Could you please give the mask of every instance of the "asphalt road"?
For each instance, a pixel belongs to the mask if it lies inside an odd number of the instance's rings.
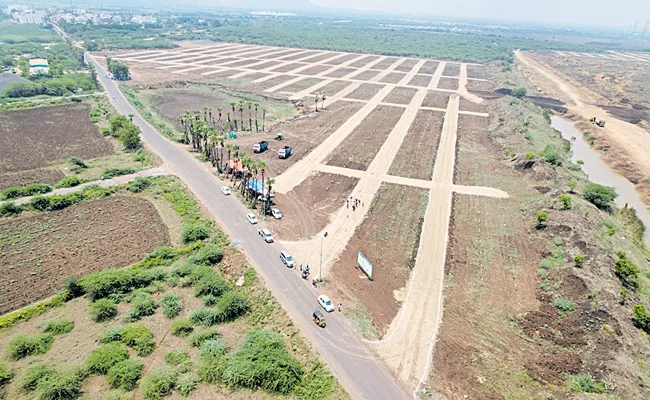
[[[247,209],[233,196],[225,196],[221,193],[219,182],[211,172],[186,151],[156,132],[150,125],[146,123],[122,95],[115,82],[107,78],[104,69],[89,56],[85,56],[95,64],[99,78],[117,110],[124,115],[134,114],[133,122],[142,130],[143,141],[166,163],[166,168],[181,178],[205,207],[220,223],[232,240],[241,247],[291,318],[319,351],[341,383],[355,399],[379,399],[396,400],[411,397],[382,361],[378,359],[344,323],[335,313],[327,314],[327,328],[319,328],[311,320],[312,311],[322,308],[317,303],[318,292],[312,288],[310,282],[303,280],[297,270],[285,267],[279,260],[280,248],[275,244],[266,244],[257,234],[257,226],[250,225],[246,219]],[[307,262],[304,260],[296,260],[298,264]]]

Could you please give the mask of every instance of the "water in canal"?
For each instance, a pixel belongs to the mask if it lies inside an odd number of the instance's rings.
[[[570,121],[566,121],[556,116],[551,116],[551,126],[561,132],[562,137],[571,142],[572,154],[572,160],[574,163],[581,159],[584,163],[581,168],[588,176],[591,181],[602,185],[611,186],[616,189],[618,196],[615,201],[616,205],[622,208],[626,204],[636,210],[638,216],[645,225],[646,229],[644,239],[645,243],[650,247],[650,213],[641,200],[640,196],[632,183],[622,176],[614,172],[602,159],[602,155],[597,151],[593,150],[583,138],[582,134]]]

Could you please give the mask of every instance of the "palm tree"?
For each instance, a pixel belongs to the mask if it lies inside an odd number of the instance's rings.
[[[259,103],[255,103],[254,106],[255,111],[255,115],[256,131],[259,131],[258,120],[258,111]]]
[[[238,130],[237,127],[236,115],[235,108],[236,103],[235,102],[231,102],[230,104],[232,109],[232,113],[235,127],[235,130]]]
[[[218,121],[221,121],[222,115],[222,113],[223,109],[221,108],[217,108],[218,113],[219,117],[218,116]]]
[[[321,106],[321,110],[325,109],[325,101],[327,97],[327,94],[325,90],[322,90],[321,93],[321,98],[322,102]]]
[[[207,108],[208,110],[207,106],[204,106],[203,109],[203,121],[206,122],[207,122]]]
[[[315,111],[317,112],[318,110],[318,103],[320,100],[320,93],[316,93],[315,97],[316,109]]]
[[[238,109],[240,113],[240,117],[241,129],[243,132],[245,129],[244,124],[243,113],[245,101],[240,99]]]
[[[212,113],[213,109],[213,107],[209,107],[209,111],[208,109],[209,115],[209,120],[212,124],[214,122],[213,119]]]
[[[262,130],[264,133],[265,129],[265,109],[262,110],[263,114]]]
[[[252,103],[248,102],[247,102],[249,117],[249,131],[253,132],[252,131],[252,117],[251,113],[252,107]]]
[[[272,186],[275,182],[275,179],[269,178],[267,178],[266,183],[268,189],[267,192],[265,199],[266,202],[268,203],[270,202],[270,198],[272,187]],[[266,212],[268,213],[269,209],[268,204],[265,211]]]
[[[232,144],[228,143],[230,144],[226,144],[226,146],[228,153],[228,162],[226,168],[226,177],[227,177],[229,172],[230,166],[231,156]]]
[[[264,193],[264,178],[266,166],[266,163],[263,161],[259,161],[257,166],[260,170],[261,174],[262,192],[262,196]],[[265,203],[264,201],[262,205],[263,211],[263,215],[265,215]]]

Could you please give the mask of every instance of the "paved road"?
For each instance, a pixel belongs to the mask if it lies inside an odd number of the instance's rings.
[[[87,54],[86,57],[94,62],[98,72],[98,76],[119,112],[125,115],[134,114],[133,122],[141,128],[144,141],[165,162],[167,169],[179,176],[213,216],[220,222],[232,240],[238,242],[276,297],[292,319],[318,349],[342,384],[355,399],[379,399],[395,400],[410,397],[399,381],[391,374],[385,364],[379,360],[343,322],[338,316],[332,313],[327,316],[328,324],[325,329],[319,328],[311,321],[311,312],[320,308],[316,302],[317,292],[305,281],[300,278],[296,270],[286,268],[279,260],[279,247],[274,244],[266,244],[257,235],[257,229],[246,221],[246,210],[234,196],[226,197],[220,191],[219,182],[210,171],[184,150],[162,136],[146,123],[121,94],[115,82],[107,78],[104,69]]]

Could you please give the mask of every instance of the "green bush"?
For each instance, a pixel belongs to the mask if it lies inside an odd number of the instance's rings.
[[[223,255],[222,249],[212,244],[208,243],[201,248],[196,254],[189,258],[189,262],[198,265],[202,265],[211,266],[217,264],[222,261]]]
[[[252,389],[262,388],[271,393],[288,394],[300,383],[305,371],[300,362],[291,356],[286,348],[281,334],[266,330],[256,330],[248,331],[244,340],[229,357],[222,379],[229,387],[246,387]]]
[[[211,307],[216,305],[219,299],[219,298],[213,295],[205,295],[207,296],[203,296],[202,301],[203,301],[203,305],[207,307]]]
[[[525,154],[524,157],[527,160],[531,160],[535,159],[536,155],[534,152],[529,152]]]
[[[581,267],[583,266],[585,257],[583,256],[585,255],[577,255],[574,257],[574,261],[576,265],[576,266]]]
[[[204,329],[200,331],[193,332],[189,337],[190,344],[194,347],[200,347],[205,341],[215,339],[219,339],[220,335],[218,331],[214,328],[207,328],[209,329]]]
[[[556,299],[554,302],[554,306],[559,310],[562,312],[569,312],[574,310],[574,304],[570,300],[564,299]]]
[[[224,353],[219,352],[211,353],[205,353],[201,352],[201,361],[198,366],[198,371],[202,380],[210,384],[214,384],[221,381],[227,362],[227,358]],[[212,340],[204,342],[206,343],[212,341]]]
[[[115,364],[108,370],[107,377],[109,385],[114,389],[120,389],[128,391],[133,390],[136,386],[137,382],[140,377],[144,365],[140,360],[132,359],[127,359]]]
[[[134,322],[139,320],[145,316],[149,316],[154,314],[157,306],[151,294],[147,293],[143,291],[138,291],[132,294],[130,302],[132,306],[129,310],[124,317],[125,322]]]
[[[62,179],[56,184],[56,188],[68,188],[75,187],[85,182],[84,181],[84,180],[79,178],[76,176],[70,176]]]
[[[151,182],[151,180],[147,177],[137,177],[134,181],[129,184],[128,190],[134,193],[139,193],[143,192],[146,188],[150,186]]]
[[[555,166],[561,166],[562,164],[562,160],[560,155],[559,152],[549,145],[547,145],[544,151],[544,160],[548,163]]]
[[[244,273],[244,286],[250,286],[257,282],[258,280],[257,274],[254,268],[248,268]]]
[[[558,198],[562,203],[564,209],[571,209],[572,205],[572,201],[571,196],[570,196],[566,194],[563,194],[558,197]]]
[[[186,262],[184,263],[177,264],[172,267],[170,271],[170,274],[174,276],[181,277],[189,276],[193,271],[196,267],[192,263]]]
[[[207,295],[213,295],[219,297],[228,290],[228,286],[222,275],[210,267],[204,266],[196,268],[189,277],[194,284],[195,290],[195,296],[199,297]]]
[[[545,222],[548,220],[548,215],[547,213],[543,211],[539,211],[536,216],[538,224],[537,223],[537,228],[543,227]]]
[[[20,214],[23,210],[23,208],[19,206],[12,202],[7,202],[0,204],[0,216],[5,216],[16,215]]]
[[[79,157],[73,156],[68,158],[68,162],[69,164],[83,169],[88,168],[87,164]]]
[[[90,304],[90,315],[93,321],[98,322],[103,322],[108,321],[114,318],[117,314],[117,306],[115,302],[109,299],[104,298],[100,298]]]
[[[122,341],[122,337],[121,328],[117,327],[111,327],[101,336],[99,342],[103,344],[107,343],[120,342]]]
[[[204,307],[200,307],[192,312],[190,317],[190,321],[194,324],[205,326],[210,326],[214,325],[218,323],[220,318],[218,310],[214,308]]]
[[[7,188],[2,191],[2,200],[8,200],[15,199],[21,197],[33,196],[35,195],[48,193],[52,191],[53,187],[46,184],[42,184],[34,183],[26,186],[20,187],[13,187]]]
[[[187,225],[182,229],[182,241],[186,244],[201,240],[207,239],[210,235],[210,230],[206,225],[198,223]]]
[[[79,284],[79,279],[75,276],[70,276],[65,279],[63,286],[64,290],[68,292],[68,299],[76,298],[82,296],[84,292],[83,288]]]
[[[0,387],[1,387],[6,384],[12,379],[14,375],[12,371],[9,368],[6,363],[0,361]]]
[[[113,294],[126,294],[136,289],[146,287],[154,281],[164,281],[166,275],[165,271],[160,268],[143,269],[129,268],[124,268],[120,269],[109,269],[97,272],[86,276],[80,280],[80,284],[89,297],[91,301],[107,297]]]
[[[145,325],[141,323],[131,323],[124,326],[121,331],[123,343],[134,349],[139,356],[149,356],[155,349],[155,342],[153,339],[153,335],[150,329]]]
[[[190,356],[187,350],[182,348],[180,349],[175,349],[168,352],[164,356],[165,361],[171,365],[176,366],[187,362],[191,360]]]
[[[68,333],[72,331],[74,327],[74,321],[66,319],[60,318],[52,319],[43,322],[39,326],[43,331],[45,333],[50,333],[54,335],[60,335]]]
[[[135,168],[129,167],[127,167],[123,168],[105,168],[100,178],[103,180],[109,179],[120,176],[132,174],[136,172]]]
[[[39,363],[40,364],[35,364],[29,367],[20,380],[20,385],[21,389],[28,391],[32,391],[36,389],[40,381],[44,379],[48,379],[56,373],[56,369],[52,366],[47,364]]]
[[[187,319],[179,319],[172,322],[172,326],[171,329],[172,335],[180,337],[184,337],[189,335],[194,331],[193,325],[191,321]]]
[[[227,345],[226,341],[220,338],[216,338],[212,339],[209,339],[202,342],[199,348],[201,357],[210,356],[220,355],[224,355],[226,351]]]
[[[515,97],[520,98],[525,97],[527,93],[527,89],[522,87],[516,87],[511,90],[511,95]]]
[[[611,203],[618,195],[616,192],[615,188],[601,185],[588,181],[585,185],[583,189],[583,196],[586,200],[590,202],[599,208],[607,210],[611,207]]]
[[[615,263],[615,272],[617,276],[623,285],[627,288],[636,290],[639,285],[638,279],[639,269],[631,261],[627,260],[626,253],[621,251],[622,252],[618,252],[618,257],[619,257]]]
[[[129,358],[129,354],[127,348],[121,343],[114,342],[112,343],[103,344],[91,351],[86,362],[89,372],[97,374],[106,374],[110,368],[120,362]]]
[[[35,336],[31,335],[19,335],[15,337],[8,342],[7,352],[9,357],[13,360],[19,360],[31,355],[45,354],[50,348],[54,339],[54,335],[47,333]]]
[[[145,257],[142,263],[142,266],[145,267],[166,266],[171,264],[177,257],[175,250],[171,247],[167,246],[159,247]]]
[[[187,396],[199,385],[199,380],[194,374],[190,372],[179,376],[176,383],[176,387],[179,391],[182,396]]]
[[[598,382],[590,375],[577,375],[571,382],[570,387],[572,392],[600,393],[604,393],[607,389],[606,385],[602,382]]]
[[[250,303],[247,296],[243,293],[237,292],[227,292],[221,297],[216,306],[216,308],[220,314],[220,322],[231,321],[246,313],[250,310]]]
[[[298,399],[322,400],[329,399],[332,393],[335,381],[333,376],[320,364],[317,364],[311,371],[302,377],[300,384],[295,388],[294,393]]]
[[[56,372],[46,379],[41,379],[39,382],[37,387],[39,400],[65,400],[78,398],[82,393],[81,388],[81,384],[85,376],[79,371],[73,370],[62,372]]]
[[[633,319],[634,324],[639,328],[643,330],[648,333],[650,333],[650,313],[646,312],[646,308],[641,304],[635,304],[632,309]]]
[[[174,318],[179,315],[182,307],[182,303],[180,297],[173,293],[166,293],[161,297],[161,302],[163,310],[164,315],[169,318]]]
[[[173,368],[166,366],[157,366],[146,376],[142,380],[140,384],[141,392],[145,400],[157,400],[171,393],[176,384],[178,373]]]

